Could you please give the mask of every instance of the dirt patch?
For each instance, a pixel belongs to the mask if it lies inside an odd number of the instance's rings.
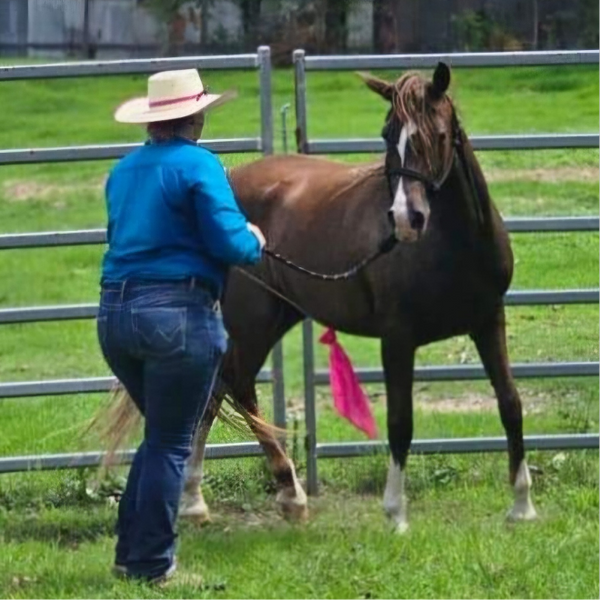
[[[530,181],[552,183],[570,181],[599,182],[599,170],[595,167],[556,167],[554,168],[520,169],[486,169],[484,172],[487,182],[522,181]]]
[[[493,394],[484,394],[466,393],[462,395],[444,398],[437,395],[433,396],[427,392],[416,388],[413,394],[415,408],[427,413],[461,413],[498,412],[497,400]],[[524,415],[542,413],[547,398],[535,393],[520,392]],[[293,414],[299,420],[304,419],[304,411],[303,400],[297,399],[293,405],[288,405],[288,414]],[[334,403],[330,395],[317,394],[317,409],[332,408]],[[373,405],[381,404],[385,407],[386,397],[385,393],[381,392],[368,395]]]
[[[102,192],[104,184],[104,178],[102,179],[93,179],[85,183],[61,184],[46,183],[33,181],[21,180],[13,180],[5,181],[2,185],[2,195],[10,201],[16,202],[55,199],[62,196],[75,194],[84,191]]]

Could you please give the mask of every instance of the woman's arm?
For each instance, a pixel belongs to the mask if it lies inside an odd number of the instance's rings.
[[[217,158],[207,151],[190,174],[190,184],[193,195],[199,230],[212,256],[227,264],[256,264],[261,258],[264,238],[252,230],[238,206],[224,168]]]

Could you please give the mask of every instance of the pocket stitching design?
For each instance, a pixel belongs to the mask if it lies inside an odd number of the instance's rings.
[[[131,313],[133,318],[133,327],[136,339],[135,344],[141,354],[158,358],[168,358],[176,355],[185,352],[187,344],[186,336],[187,314],[187,307],[150,307],[142,308],[132,309]],[[178,317],[178,325],[170,332],[166,332],[155,325],[150,336],[140,327],[139,316],[145,313],[155,313],[159,311],[167,311],[171,313],[176,313]],[[175,346],[170,348],[166,351],[160,351],[152,350],[152,346],[158,335],[168,343],[173,342],[179,336],[182,340]]]

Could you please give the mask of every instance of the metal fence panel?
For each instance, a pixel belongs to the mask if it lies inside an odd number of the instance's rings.
[[[295,79],[295,98],[298,152],[309,154],[323,154],[369,152],[383,152],[384,145],[381,139],[309,139],[307,119],[307,88],[306,71],[431,68],[441,60],[455,67],[488,67],[599,64],[599,51],[469,53],[447,54],[367,56],[306,56],[304,50],[296,50],[293,56]],[[308,461],[307,466],[307,485],[309,493],[316,493],[318,484],[317,467],[317,456],[348,456],[363,452],[370,445],[358,444],[317,444],[316,439],[316,426],[314,386],[329,384],[328,372],[314,370],[314,349],[312,343],[312,325],[307,320],[304,324],[304,374]],[[470,136],[476,150],[514,150],[560,148],[598,148],[600,136],[595,133],[565,134]],[[506,218],[504,223],[511,232],[555,231],[598,231],[599,217]],[[540,377],[599,376],[599,362],[573,362],[569,363],[512,364],[513,374],[517,377]],[[537,290],[510,293],[506,303],[514,305],[529,305],[550,303],[559,297],[565,301],[598,302],[598,292],[594,290],[568,290],[562,291]],[[481,365],[442,365],[418,367],[415,371],[415,380],[436,381],[478,379],[486,377]],[[499,441],[474,440],[461,441],[422,441],[422,451],[471,451],[464,448],[496,449],[507,442]],[[593,439],[577,436],[558,437],[547,448],[589,447],[590,442],[597,448],[599,438],[596,434]],[[383,382],[383,372],[379,369],[357,369],[362,382]]]
[[[252,69],[258,71],[260,94],[259,100],[261,121],[260,134],[255,138],[203,140],[202,145],[217,153],[248,152],[273,153],[271,62],[269,47],[261,46],[255,54],[132,60],[10,66],[0,66],[0,82],[39,79],[90,77],[107,75],[148,74],[167,69],[195,68],[200,69]],[[12,149],[0,151],[0,165],[5,165],[116,159],[137,148],[141,144],[108,144],[54,148]],[[0,383],[0,398],[20,398],[40,396],[108,392],[116,382],[113,377],[94,377],[92,378]],[[13,234],[0,235],[0,249],[17,249],[102,244],[106,241],[105,229],[94,230]],[[0,309],[0,323],[25,323],[73,319],[94,318],[97,312],[96,305],[69,305],[65,306]],[[97,453],[77,454],[0,458],[0,472],[26,470],[36,465],[40,468],[65,468],[98,464],[101,455]],[[273,370],[263,369],[259,374],[257,382],[273,384],[274,409],[278,426],[285,427],[286,422],[283,371],[283,355],[279,343],[273,351]],[[252,456],[261,454],[257,443],[245,444],[230,444],[207,447],[207,457]]]

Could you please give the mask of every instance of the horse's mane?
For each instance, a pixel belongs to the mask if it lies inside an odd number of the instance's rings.
[[[413,138],[413,143],[426,160],[428,168],[433,172],[439,171],[443,166],[436,155],[436,125],[434,119],[435,112],[430,109],[431,103],[427,101],[428,87],[431,83],[420,74],[413,72],[408,72],[398,79],[394,86],[394,92],[392,100],[393,108],[398,118],[404,123],[413,122],[416,127],[416,132]],[[452,103],[445,95],[441,102]]]

